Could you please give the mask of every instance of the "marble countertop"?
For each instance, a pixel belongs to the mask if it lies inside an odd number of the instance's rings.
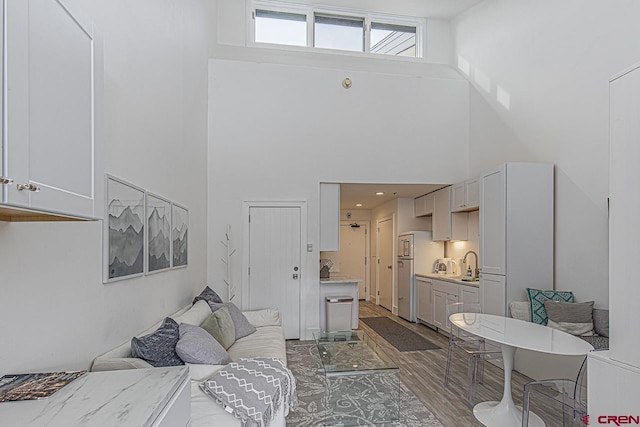
[[[64,387],[48,398],[40,400],[8,402],[0,403],[0,418],[2,425],[13,426],[39,426],[58,427],[81,426],[127,426],[144,427],[151,426],[161,412],[179,388],[190,377],[187,366],[164,368],[137,369],[88,373]]]
[[[458,275],[449,275],[429,273],[423,274],[425,273],[416,273],[416,276],[434,279],[460,284],[468,286],[479,287],[479,281],[465,281],[461,280],[462,276]]]
[[[327,280],[326,278],[321,278],[320,281],[321,284],[347,284],[351,285],[360,283],[363,279],[357,279],[344,275],[335,274],[330,274],[330,276]]]

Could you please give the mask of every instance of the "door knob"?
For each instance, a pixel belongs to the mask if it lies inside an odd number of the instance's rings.
[[[3,177],[5,176],[0,176],[0,184],[9,184],[13,183],[13,180],[9,178]]]

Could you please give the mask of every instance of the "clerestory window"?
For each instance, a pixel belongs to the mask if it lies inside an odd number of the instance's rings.
[[[419,58],[423,57],[421,38],[425,20],[380,14],[374,14],[350,10],[333,10],[273,1],[253,1],[250,18],[251,40],[257,44],[292,46],[353,52]]]

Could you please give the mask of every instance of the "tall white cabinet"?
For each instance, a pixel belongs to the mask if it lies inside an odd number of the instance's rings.
[[[4,38],[2,90],[4,101],[4,117],[2,137],[2,209],[0,216],[14,208],[81,218],[96,218],[102,215],[102,177],[100,136],[102,95],[102,71],[100,50],[91,21],[69,5],[67,0],[4,0],[3,32]]]
[[[512,301],[525,301],[527,287],[553,289],[554,255],[554,170],[552,164],[540,163],[506,163],[498,168],[482,173],[480,179],[480,253],[481,279],[480,283],[481,299],[485,313],[501,315],[508,315],[508,304]]]
[[[593,419],[606,415],[636,415],[638,411],[638,395],[640,391],[640,343],[637,339],[635,319],[637,303],[640,299],[640,288],[633,279],[640,254],[640,230],[637,219],[640,214],[640,191],[638,187],[640,172],[638,165],[640,161],[640,64],[614,77],[610,82],[610,151],[609,182],[609,289],[610,327],[610,351],[589,355],[588,370],[588,390],[589,412]]]

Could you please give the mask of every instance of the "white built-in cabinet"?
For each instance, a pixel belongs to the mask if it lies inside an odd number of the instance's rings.
[[[590,353],[588,360],[588,390],[589,412],[592,420],[598,420],[602,416],[638,414],[638,395],[640,391],[640,342],[636,337],[637,303],[640,299],[640,289],[635,279],[638,260],[640,256],[638,218],[640,214],[640,192],[638,188],[640,173],[638,166],[640,159],[640,64],[612,78],[609,85],[610,114],[609,189],[609,291],[610,351]]]
[[[434,193],[430,193],[423,196],[419,197],[415,199],[415,217],[427,216],[432,215],[434,211]]]
[[[434,196],[434,208],[432,218],[433,240],[438,241],[446,241],[451,240],[452,236],[451,223],[451,212],[450,208],[451,204],[451,187],[447,187],[432,193]]]
[[[432,325],[434,322],[432,294],[432,279],[424,278],[417,276],[416,279],[416,301],[417,299],[416,316],[419,321]]]
[[[451,188],[451,212],[456,212],[476,210],[479,208],[479,178],[473,178],[454,184]]]
[[[512,301],[526,301],[526,288],[553,289],[554,255],[554,172],[552,164],[540,163],[507,163],[499,167],[481,174],[480,229],[481,280],[480,287],[484,313],[503,315],[508,314],[507,305]]]
[[[340,184],[336,183],[320,183],[320,243],[319,251],[339,251],[340,247],[339,234],[340,236]]]
[[[637,266],[640,255],[638,218],[640,214],[640,193],[638,185],[640,181],[640,169],[637,165],[640,161],[640,66],[615,77],[610,83],[610,145],[609,190],[609,291],[610,325],[611,332],[610,343],[610,355],[612,359],[640,369],[640,340],[629,338],[636,335],[634,322],[630,320],[629,313],[636,312],[636,302],[640,300],[640,288],[633,278],[637,276]]]
[[[24,210],[62,216],[85,218],[99,218],[102,214],[102,177],[100,133],[102,96],[102,71],[100,50],[91,21],[76,10],[65,0],[4,0],[3,34],[5,38],[2,56],[4,63],[3,83],[4,111],[2,150],[2,203],[0,218],[5,219]]]

